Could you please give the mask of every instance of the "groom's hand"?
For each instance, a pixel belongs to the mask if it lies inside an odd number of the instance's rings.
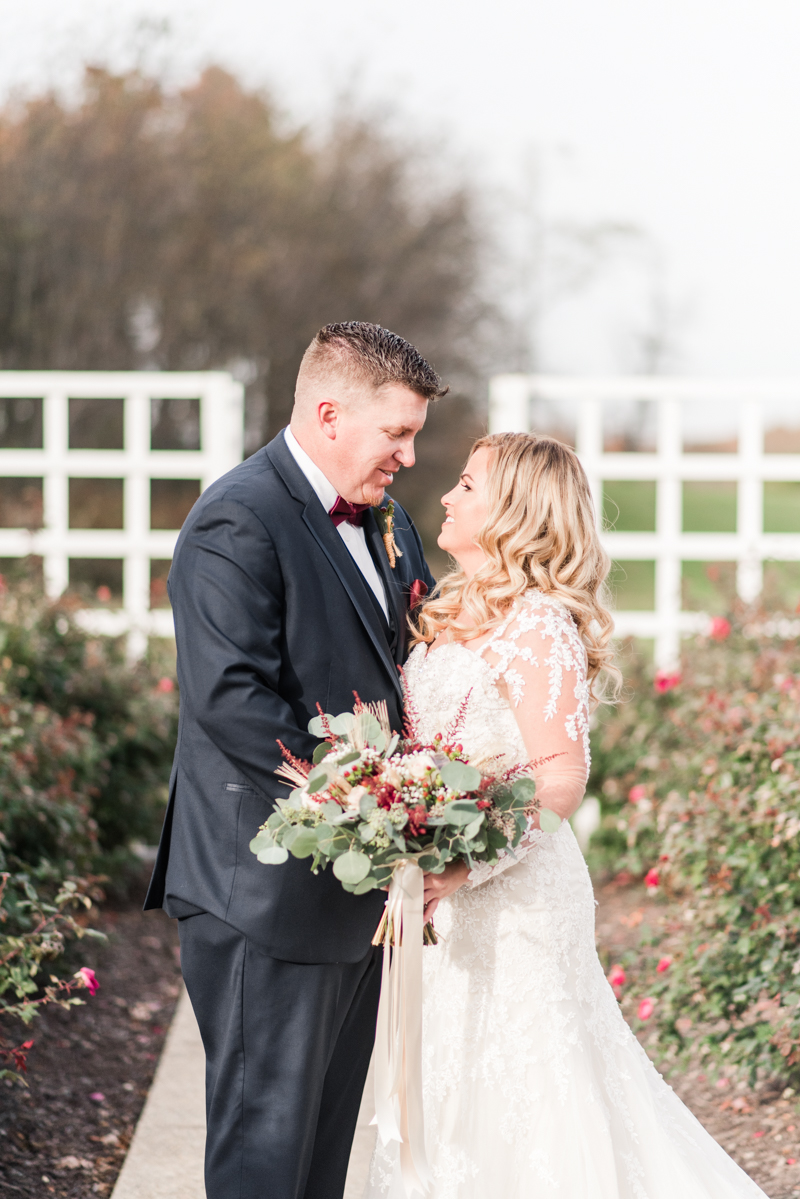
[[[424,878],[424,917],[429,922],[433,917],[440,901],[456,891],[467,882],[470,869],[467,863],[463,861],[455,863],[449,863],[441,874],[425,873]]]

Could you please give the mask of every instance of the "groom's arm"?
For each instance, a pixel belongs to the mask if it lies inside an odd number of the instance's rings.
[[[278,738],[299,757],[309,758],[318,741],[299,726],[290,706],[279,694],[285,589],[280,564],[268,530],[246,505],[224,498],[206,505],[188,529],[170,574],[170,593],[174,611],[181,697],[200,727],[225,757],[262,793],[271,797],[285,793],[286,787],[272,773],[282,760]]]

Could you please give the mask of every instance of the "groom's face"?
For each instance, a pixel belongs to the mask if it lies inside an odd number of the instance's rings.
[[[386,384],[375,393],[357,402],[331,405],[336,410],[328,412],[328,450],[331,459],[328,476],[343,498],[354,503],[379,504],[401,466],[409,467],[414,464],[414,437],[424,426],[429,401],[401,384]]]

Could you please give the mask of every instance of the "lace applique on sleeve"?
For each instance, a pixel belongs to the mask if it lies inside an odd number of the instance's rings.
[[[480,651],[491,668],[493,683],[506,691],[530,760],[539,764],[530,770],[537,783],[537,796],[542,804],[566,818],[576,809],[584,792],[589,766],[589,696],[585,648],[571,616],[561,602],[532,589],[518,602],[506,623]],[[544,834],[532,824],[513,854],[503,853],[495,867],[481,862],[468,877],[474,887],[524,859]]]

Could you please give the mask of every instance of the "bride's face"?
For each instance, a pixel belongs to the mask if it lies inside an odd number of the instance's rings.
[[[485,561],[483,552],[475,543],[474,538],[485,523],[488,515],[486,499],[486,486],[490,457],[489,448],[481,448],[470,458],[456,486],[441,499],[447,512],[437,544],[454,558],[470,577]]]

